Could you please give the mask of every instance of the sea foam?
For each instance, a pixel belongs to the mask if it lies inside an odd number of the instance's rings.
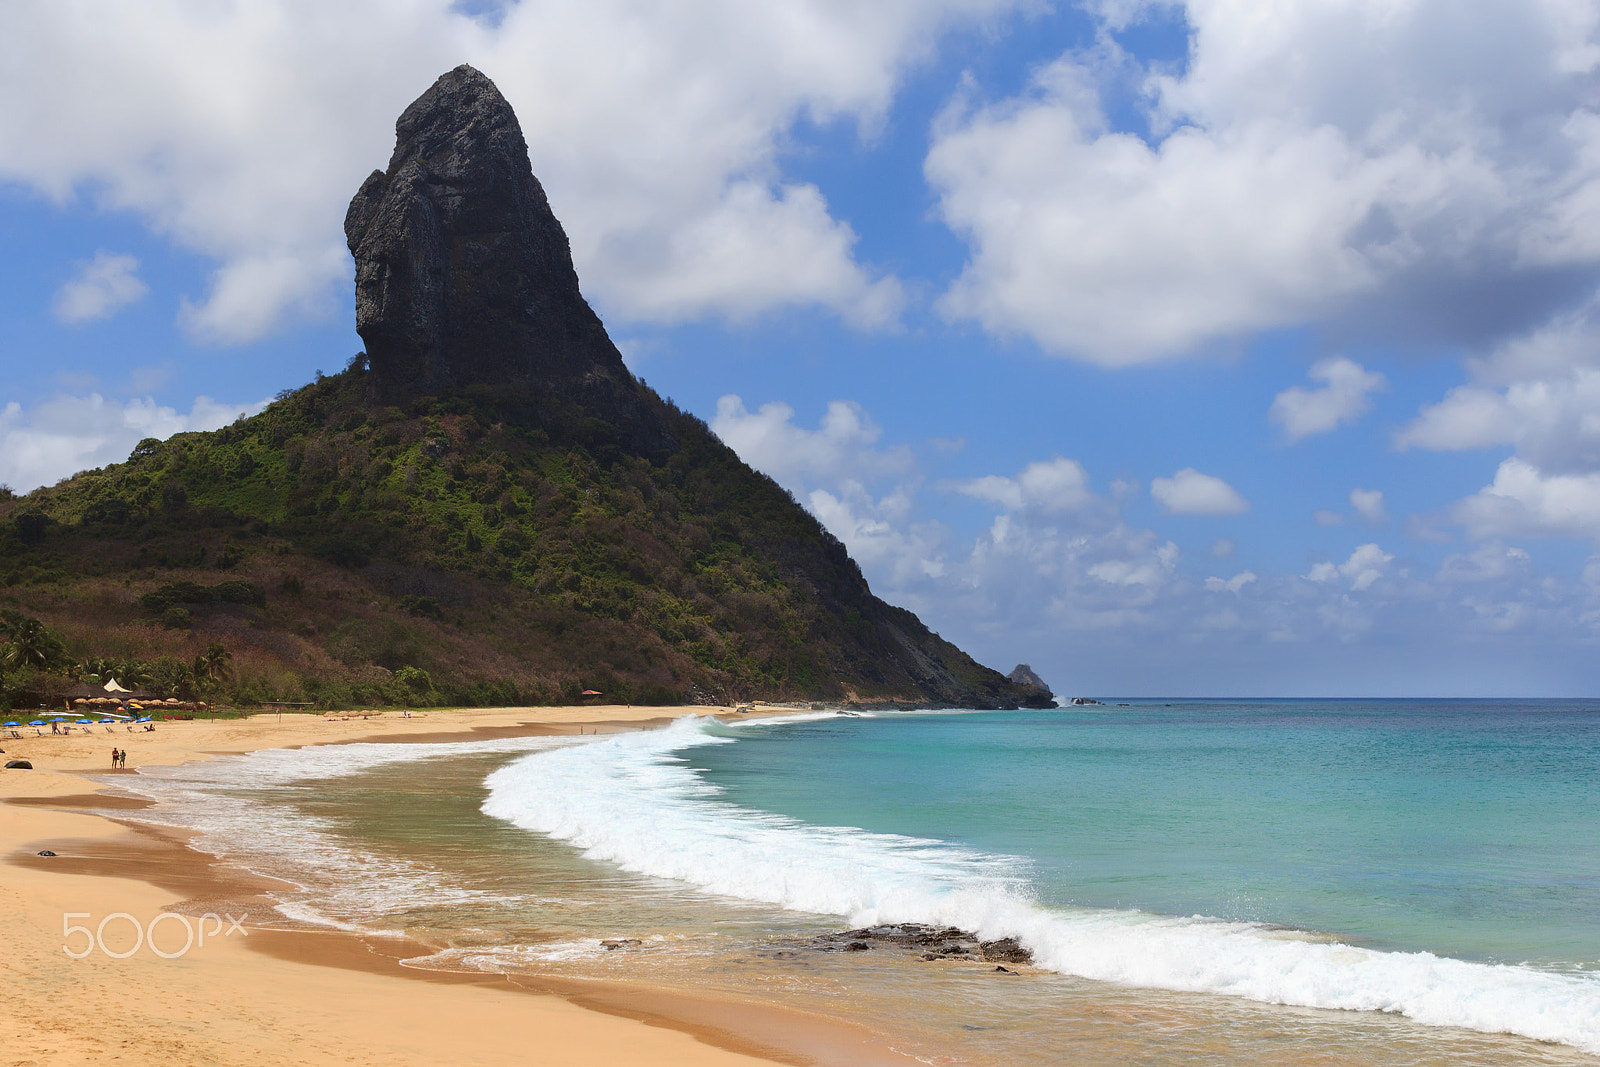
[[[142,768],[139,775],[106,780],[159,801],[156,808],[118,814],[129,821],[178,826],[197,832],[194,846],[251,870],[299,886],[302,899],[279,899],[274,908],[291,921],[392,936],[398,932],[370,925],[422,902],[437,906],[493,903],[505,897],[455,885],[425,865],[363,849],[337,835],[328,820],[300,812],[288,817],[261,802],[262,791],[292,790],[300,783],[315,788],[327,780],[357,774],[384,765],[489,753],[514,754],[573,743],[578,739],[542,737],[431,744],[361,743],[264,750],[175,766]]]
[[[1310,934],[1257,924],[1106,909],[1047,909],[1034,902],[1025,859],[976,852],[938,841],[811,824],[730,804],[677,753],[700,745],[734,743],[738,731],[690,717],[661,730],[613,736],[591,744],[529,754],[490,774],[483,812],[528,830],[552,836],[630,871],[687,882],[705,892],[846,919],[852,925],[905,922],[954,925],[988,938],[1015,936],[1034,951],[1037,965],[1060,973],[1140,987],[1238,996],[1275,1004],[1399,1013],[1420,1023],[1516,1034],[1600,1053],[1600,982],[1590,975],[1556,974],[1528,967],[1464,961],[1423,952],[1383,952],[1320,939]]]

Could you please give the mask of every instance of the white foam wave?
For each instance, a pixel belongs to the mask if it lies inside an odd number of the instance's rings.
[[[1038,965],[1065,974],[1150,988],[1241,996],[1273,1004],[1400,1013],[1420,1023],[1517,1034],[1600,1052],[1600,982],[1591,975],[1554,974],[1528,967],[1470,962],[1419,952],[1384,952],[1324,941],[1264,925],[1099,909],[1045,909],[1032,902],[1023,862],[927,840],[812,825],[730,804],[675,753],[697,745],[736,743],[726,730],[707,731],[704,720],[684,719],[658,731],[609,737],[595,744],[531,754],[490,774],[484,812],[525,829],[554,836],[627,870],[684,881],[707,892],[844,918],[856,925],[910,921],[958,926],[988,938],[1016,936],[1033,950]]]
[[[725,721],[724,725],[734,727],[763,726],[809,722],[843,718],[876,717],[868,713],[852,712],[848,713],[832,710],[822,711],[792,712],[781,714],[771,714],[748,718]]]
[[[117,778],[115,783],[158,800],[156,807],[126,814],[125,819],[193,829],[195,847],[299,888],[299,894],[285,894],[275,906],[292,920],[385,934],[366,925],[422,904],[441,906],[494,903],[507,898],[450,884],[440,873],[424,865],[358,848],[338,838],[327,820],[302,813],[287,818],[279,809],[263,808],[257,791],[352,775],[381,765],[484,753],[533,751],[576,742],[576,738],[540,737],[434,744],[370,743],[266,750],[172,767],[142,769],[140,776]]]
[[[366,935],[396,938],[406,938],[406,933],[401,930],[383,929],[370,926],[343,922],[328,915],[308,904],[293,902],[279,902],[274,905],[274,909],[292,921]]]

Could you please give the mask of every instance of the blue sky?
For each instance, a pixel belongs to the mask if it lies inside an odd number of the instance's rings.
[[[344,207],[365,173],[387,162],[395,116],[444,69],[469,61],[495,79],[521,116],[535,169],[568,230],[583,286],[638,375],[708,421],[746,460],[774,475],[848,543],[876,590],[996,668],[1029,661],[1060,693],[1207,695],[1592,695],[1600,682],[1600,303],[1600,4],[1571,0],[1228,3],[1218,0],[804,2],[410,4],[263,2],[211,8],[159,1],[11,7],[0,15],[0,79],[13,106],[0,115],[0,481],[22,491],[122,457],[140,437],[222,425],[356,353]]]

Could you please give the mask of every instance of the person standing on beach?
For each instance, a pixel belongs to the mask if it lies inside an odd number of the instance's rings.
[[[117,768],[119,756],[120,754],[118,749],[114,747],[112,753],[111,762],[113,770]]]

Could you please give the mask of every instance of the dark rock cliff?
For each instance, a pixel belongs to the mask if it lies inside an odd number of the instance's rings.
[[[588,415],[611,422],[636,451],[667,451],[673,443],[646,402],[599,319],[582,296],[565,234],[531,168],[526,143],[512,108],[488,77],[464,64],[441,77],[402,113],[396,124],[397,144],[386,170],[372,172],[352,199],[344,222],[347,240],[356,264],[356,322],[379,393],[389,399],[483,386],[521,388],[543,403],[576,402]]]

